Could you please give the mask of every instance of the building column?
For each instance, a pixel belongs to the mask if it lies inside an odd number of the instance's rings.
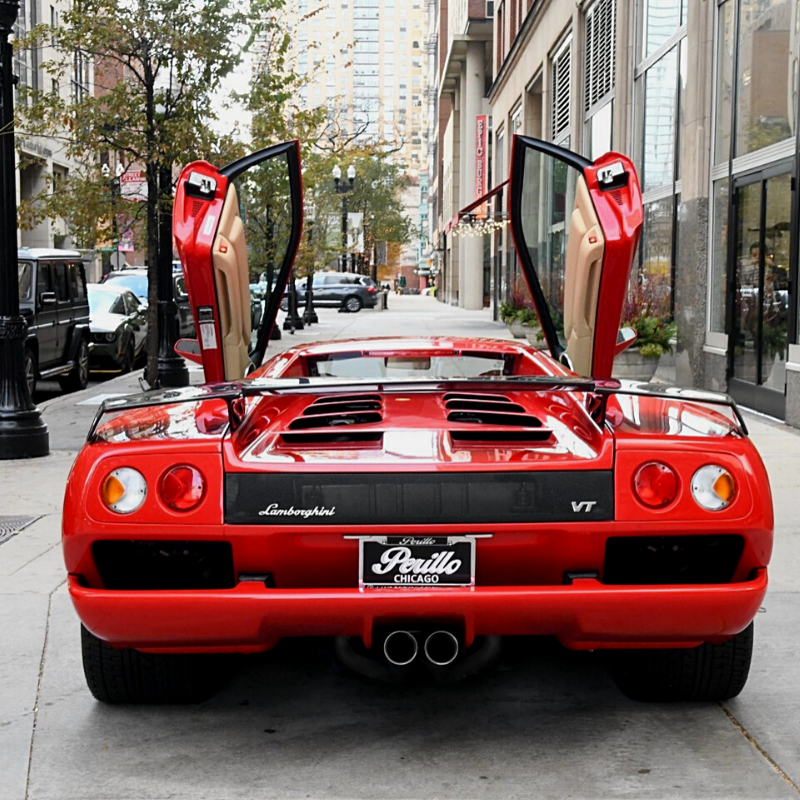
[[[463,177],[460,195],[460,208],[475,200],[476,135],[476,117],[484,112],[485,72],[485,47],[483,42],[468,42],[464,76],[461,84],[462,94],[463,135],[461,148],[462,166],[461,173]],[[459,305],[467,309],[483,309],[483,272],[484,244],[483,237],[461,237],[459,251]]]

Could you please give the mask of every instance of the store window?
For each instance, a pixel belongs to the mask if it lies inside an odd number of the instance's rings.
[[[585,149],[587,157],[595,159],[612,149],[613,101],[614,94],[616,49],[615,44],[615,0],[598,0],[586,11],[585,32],[586,39],[584,73],[584,89]]]
[[[711,228],[711,263],[709,287],[709,327],[712,332],[724,334],[726,330],[726,311],[728,243],[729,207],[730,182],[727,177],[714,182]]]
[[[740,156],[786,140],[794,134],[797,108],[798,13],[797,0],[780,0],[770,3],[759,0],[741,0],[737,41],[737,83],[735,155]]]
[[[714,161],[715,164],[727,161],[731,154],[730,146],[733,99],[733,73],[735,38],[734,33],[735,11],[735,0],[727,0],[718,7],[716,61]]]

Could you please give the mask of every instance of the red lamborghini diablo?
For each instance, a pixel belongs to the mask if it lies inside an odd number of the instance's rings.
[[[766,473],[734,403],[725,395],[610,379],[614,357],[631,343],[631,333],[618,328],[642,219],[641,191],[631,162],[613,152],[593,162],[542,141],[516,136],[508,191],[510,220],[519,259],[540,322],[544,350],[504,340],[460,338],[376,338],[307,344],[264,358],[301,237],[303,204],[298,143],[270,147],[220,170],[203,161],[188,165],[178,182],[174,228],[199,339],[179,343],[178,351],[204,366],[206,385],[105,401],[72,470],[65,495],[63,542],[71,596],[81,621],[84,669],[91,693],[105,702],[192,702],[212,692],[220,654],[264,652],[286,636],[332,636],[343,663],[366,674],[395,681],[422,668],[445,680],[477,672],[495,659],[503,636],[549,635],[573,649],[613,649],[614,676],[624,693],[641,700],[721,700],[739,694],[748,676],[755,616],[766,592],[774,516]],[[268,261],[277,274],[258,330],[251,331],[249,271]],[[244,242],[255,212],[241,210],[255,198],[264,211],[266,243]]]

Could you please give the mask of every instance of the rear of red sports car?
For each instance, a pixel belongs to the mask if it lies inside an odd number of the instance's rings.
[[[179,344],[178,351],[203,365],[209,386],[105,403],[69,478],[64,511],[64,549],[71,596],[83,625],[83,657],[87,681],[96,698],[109,702],[191,701],[209,692],[210,656],[264,651],[286,636],[331,636],[344,663],[369,675],[396,680],[423,666],[439,677],[459,678],[492,664],[503,636],[548,635],[572,649],[614,649],[615,677],[624,692],[644,700],[725,699],[745,686],[752,648],[753,621],[766,591],[773,523],[767,476],[734,405],[724,396],[652,386],[624,386],[608,380],[615,355],[632,342],[631,331],[619,332],[620,315],[641,222],[641,198],[631,162],[614,152],[593,163],[544,142],[516,137],[508,192],[513,236],[548,354],[504,341],[452,339],[329,342],[289,351],[264,362],[267,344],[300,239],[302,198],[297,143],[274,146],[219,170],[201,161],[186,168],[176,191],[175,231],[200,339]],[[239,214],[250,185],[238,179],[249,170],[275,208],[283,201],[288,209],[274,235],[285,250],[259,331],[251,337],[245,224],[255,213]]]

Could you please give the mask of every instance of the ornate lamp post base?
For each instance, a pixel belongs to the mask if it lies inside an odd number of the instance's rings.
[[[20,317],[0,317],[0,460],[46,456],[49,451],[49,432],[39,412],[29,396],[24,376],[24,346],[27,330],[25,319]]]
[[[27,335],[27,323],[20,313],[17,265],[17,208],[15,166],[15,148],[13,96],[13,47],[9,41],[18,13],[18,0],[0,0],[0,129],[4,133],[0,138],[0,460],[44,456],[50,451],[48,430],[30,396],[25,376],[24,347]]]

